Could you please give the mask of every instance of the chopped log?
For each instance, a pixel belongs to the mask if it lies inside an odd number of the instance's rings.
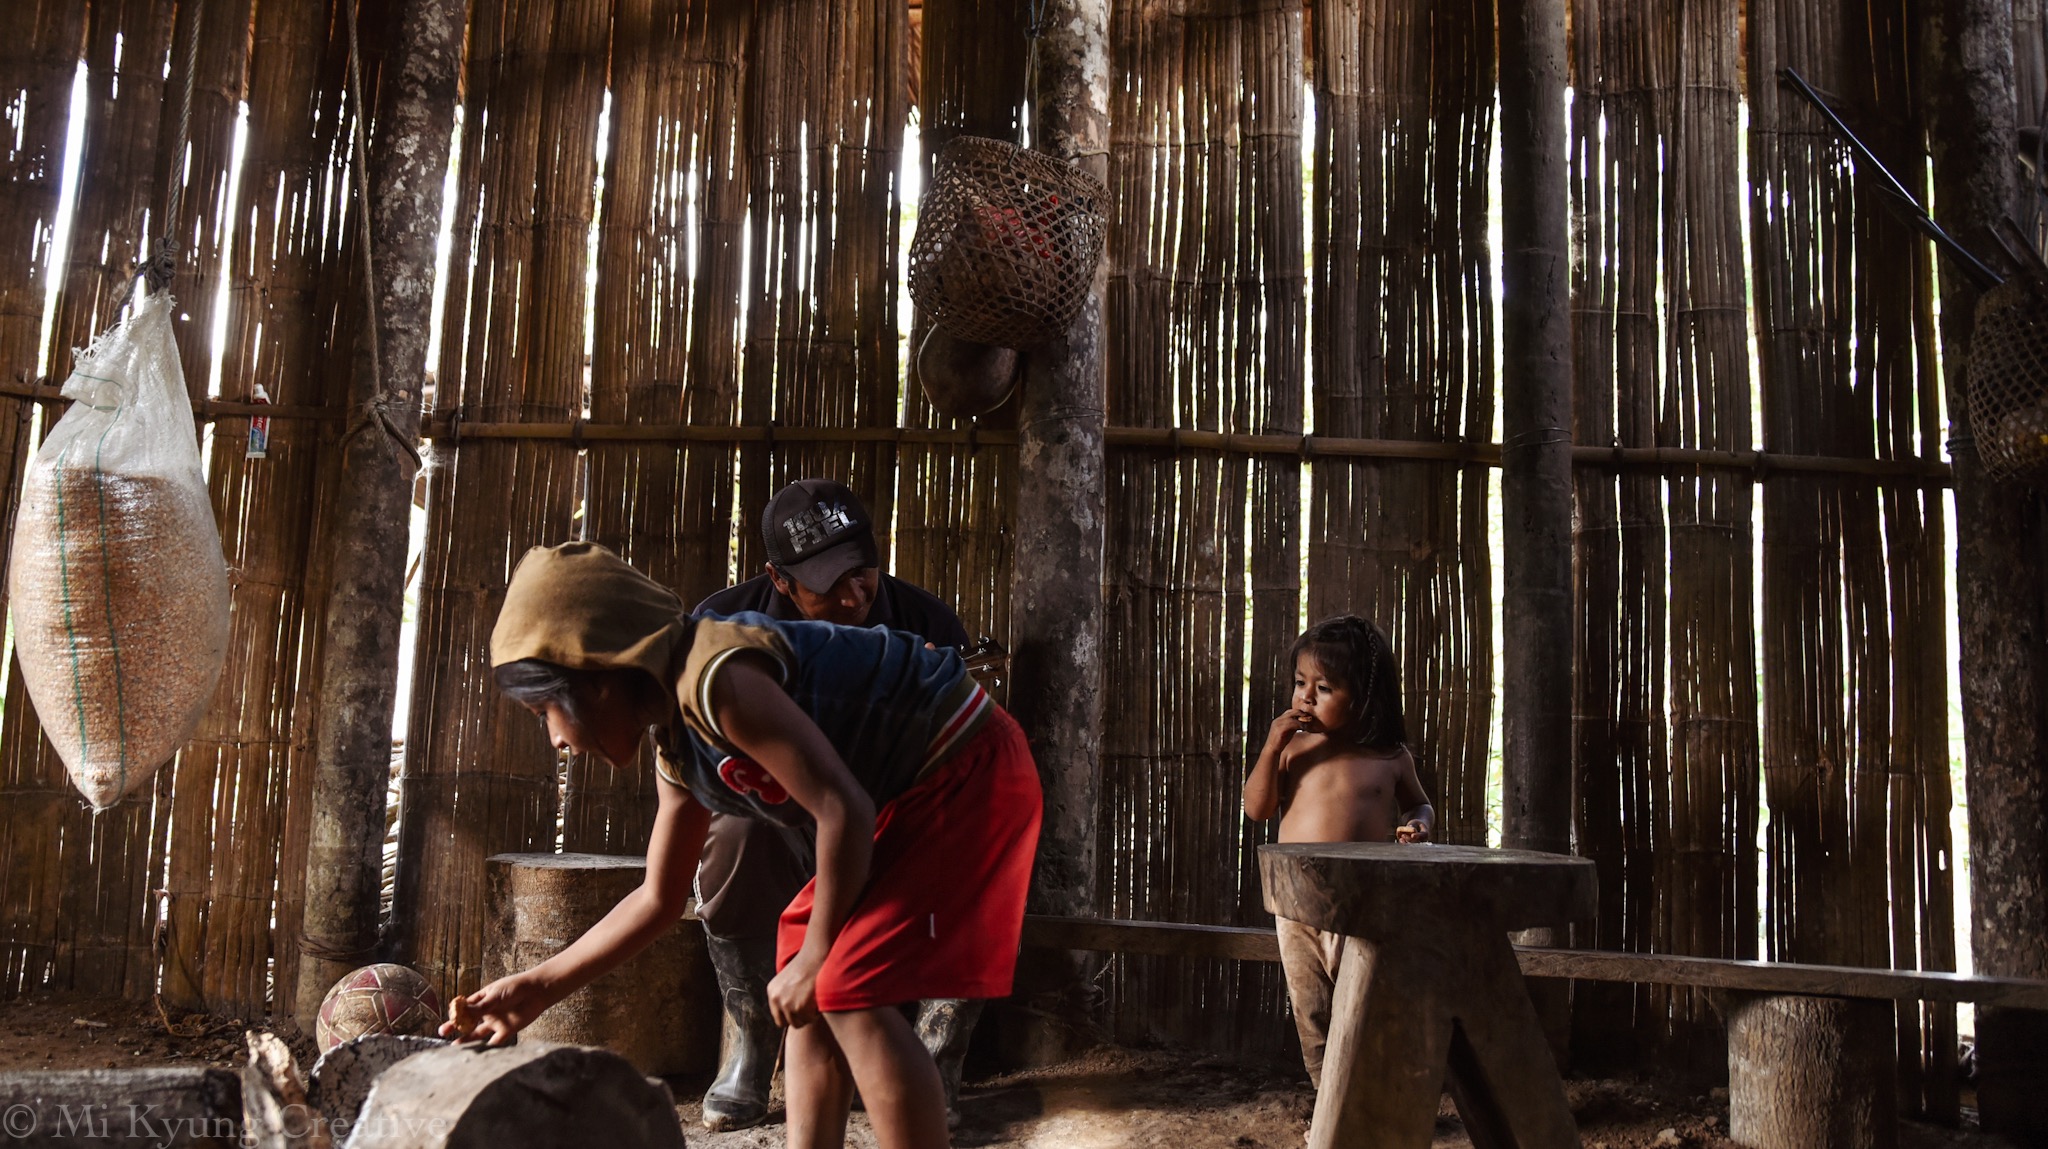
[[[335,1128],[353,1127],[378,1076],[398,1062],[413,1055],[450,1045],[445,1039],[389,1034],[369,1034],[341,1044],[323,1054],[311,1069],[307,1101]]]
[[[20,1072],[0,1074],[0,1141],[13,1145],[93,1147],[117,1140],[153,1145],[234,1147],[239,1144],[242,1114],[241,1081],[235,1072],[219,1068],[157,1068],[143,1069]]]
[[[288,1045],[274,1033],[253,1030],[244,1035],[250,1059],[241,1069],[244,1120],[243,1149],[333,1149],[329,1124],[312,1119],[307,1087]]]
[[[717,1065],[721,1027],[720,997],[702,930],[692,914],[662,935],[647,950],[547,1010],[522,1032],[527,1037],[544,1041],[603,1046],[627,1058],[644,1073],[662,1075],[697,1073]],[[533,966],[553,956],[593,926],[644,879],[644,857],[586,854],[500,854],[487,859],[487,921],[481,972],[485,982]]]
[[[1815,1145],[1839,1149],[1894,1149],[1898,1142],[1892,1006],[1880,1001],[1781,995],[1733,998],[1727,1003],[1730,1085],[1730,1137],[1751,1149],[1804,1149]]]
[[[668,1087],[641,1074],[627,1060],[607,1050],[524,1040],[505,1048],[453,1045],[405,1058],[379,1076],[347,1143],[351,1149],[497,1149],[518,1145],[586,1145],[614,1149],[679,1149],[686,1144]]]

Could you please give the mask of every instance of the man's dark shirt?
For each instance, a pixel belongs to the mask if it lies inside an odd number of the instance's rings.
[[[908,631],[937,646],[966,647],[971,641],[958,615],[939,598],[916,586],[883,572],[864,625]],[[700,602],[693,613],[709,611],[724,615],[742,611],[757,611],[779,620],[794,621],[803,619],[792,599],[778,592],[765,572],[735,586],[716,592]]]

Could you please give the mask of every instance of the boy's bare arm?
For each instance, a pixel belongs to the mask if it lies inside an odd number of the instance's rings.
[[[1242,792],[1244,812],[1252,821],[1264,821],[1275,817],[1280,810],[1285,765],[1282,760],[1287,743],[1301,728],[1300,716],[1292,708],[1275,719],[1269,728],[1268,736],[1253,770],[1247,779]]]
[[[1402,769],[1396,783],[1396,798],[1403,811],[1396,833],[1397,840],[1404,843],[1427,842],[1433,834],[1434,810],[1421,786],[1412,756],[1404,753]]]

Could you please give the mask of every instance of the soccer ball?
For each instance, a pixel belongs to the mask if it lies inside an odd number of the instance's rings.
[[[382,963],[359,968],[338,980],[324,998],[317,1016],[316,1038],[322,1052],[361,1036],[373,1034],[428,1036],[435,1032],[441,1019],[441,1004],[433,989],[422,974],[402,965]]]

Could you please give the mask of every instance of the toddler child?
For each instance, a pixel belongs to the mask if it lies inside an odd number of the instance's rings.
[[[1273,721],[1262,752],[1242,791],[1245,814],[1257,822],[1280,815],[1279,842],[1427,841],[1435,818],[1407,748],[1397,669],[1386,638],[1370,621],[1348,614],[1316,624],[1298,638],[1291,653],[1294,665],[1292,707]],[[1276,923],[1283,966],[1309,1077],[1318,1086],[1330,1022],[1332,995],[1342,953],[1342,937],[1281,917]]]

